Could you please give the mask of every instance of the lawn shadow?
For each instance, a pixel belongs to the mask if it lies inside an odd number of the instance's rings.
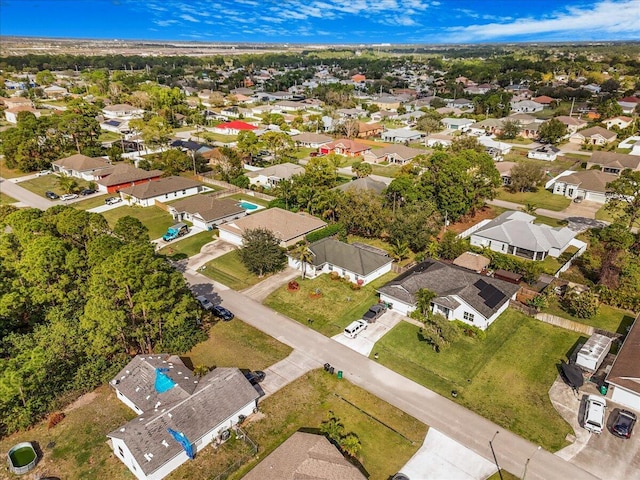
[[[213,284],[209,283],[199,283],[191,286],[191,290],[195,296],[205,296],[213,303],[217,305],[221,303],[222,300],[220,296],[215,290]]]
[[[588,339],[581,335],[565,353],[566,358],[568,359],[569,363],[575,363],[577,356],[579,350],[582,345],[585,344]]]
[[[624,316],[616,331],[616,333],[626,336],[630,328],[634,321],[634,317],[628,315],[624,315]]]

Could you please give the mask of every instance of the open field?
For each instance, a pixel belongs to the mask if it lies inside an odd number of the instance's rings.
[[[563,210],[570,205],[571,200],[561,195],[556,195],[540,187],[537,192],[519,192],[513,193],[509,192],[505,189],[498,190],[497,199],[508,201],[525,205],[526,203],[530,203],[534,204],[536,208],[549,209],[547,210],[559,211]]]
[[[127,216],[131,216],[140,220],[149,230],[149,236],[151,240],[159,238],[164,234],[171,225],[175,223],[171,216],[163,210],[155,206],[149,207],[127,206],[122,206],[105,212],[102,214],[107,220],[110,226],[114,227],[118,219]]]
[[[237,250],[232,251],[206,263],[201,273],[212,279],[225,285],[235,290],[243,290],[254,285],[268,277],[266,276],[261,278],[249,271],[241,261]]]
[[[6,165],[5,159],[3,157],[0,161],[0,177],[7,179],[18,178],[29,174],[20,171],[16,169],[9,169]]]
[[[100,194],[93,194],[87,197],[87,199],[76,202],[72,204],[74,208],[83,210],[87,210],[104,205],[105,203],[105,199],[108,198],[108,195],[102,194],[100,191]]]

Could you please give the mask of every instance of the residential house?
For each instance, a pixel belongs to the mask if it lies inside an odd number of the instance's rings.
[[[472,125],[475,123],[474,120],[465,118],[442,118],[441,122],[445,129],[465,131]]]
[[[393,309],[407,316],[417,308],[418,292],[423,289],[429,290],[437,296],[431,300],[430,307],[433,313],[442,315],[449,320],[458,320],[484,330],[508,307],[510,300],[515,299],[519,286],[497,279],[472,272],[462,267],[446,264],[434,259],[427,259],[402,274],[379,289],[380,300],[391,305]]]
[[[121,194],[130,205],[136,205],[144,207],[154,206],[156,201],[165,202],[197,194],[205,190],[205,188],[200,182],[194,181],[184,177],[176,176],[170,176],[144,182],[140,182],[135,185],[119,189]]]
[[[516,113],[532,113],[542,111],[545,106],[532,100],[523,100],[518,102],[512,102],[511,107],[512,111]]]
[[[212,195],[195,195],[175,202],[168,206],[170,212],[176,221],[181,221],[186,220],[192,222],[194,228],[199,228],[203,230],[211,230],[221,224],[244,217],[248,212],[239,205],[238,201],[228,198],[217,198]]]
[[[220,124],[214,127],[212,130],[215,133],[226,135],[238,135],[240,131],[253,131],[258,129],[258,127],[245,122],[238,120]]]
[[[474,85],[470,85],[466,87],[462,90],[466,93],[470,95],[483,95],[487,93],[494,88],[493,87],[493,86],[489,84],[485,83],[486,84]]]
[[[605,145],[614,141],[617,137],[616,133],[599,126],[584,129],[577,132],[569,136],[569,142],[577,144]]]
[[[142,118],[144,114],[144,109],[140,108],[127,104],[117,104],[113,105],[105,106],[102,110],[104,116],[109,119],[114,118],[125,120],[130,120],[138,118]]]
[[[381,110],[382,111],[375,112],[370,115],[371,120],[374,121],[379,122],[385,120],[397,119],[400,116],[396,112]]]
[[[366,116],[367,111],[361,108],[343,108],[338,110],[337,108],[336,113],[339,117],[339,118],[343,120],[352,118],[356,119],[362,116]]]
[[[503,119],[488,118],[486,119],[472,124],[468,126],[468,133],[474,135],[479,136],[487,134],[494,135],[492,134],[498,135],[501,133],[503,126]]]
[[[453,260],[453,265],[461,267],[479,274],[486,272],[488,268],[490,263],[490,259],[482,255],[476,253],[470,252],[464,252]]]
[[[338,448],[324,436],[297,431],[266,457],[248,473],[242,478],[246,480],[265,480],[269,479],[288,480],[306,479],[311,480],[366,480],[366,478],[355,465],[346,460]]]
[[[426,145],[429,147],[436,147],[440,146],[443,147],[447,147],[451,145],[453,141],[454,137],[450,135],[444,134],[432,134],[426,137]]]
[[[128,120],[116,119],[109,119],[100,123],[100,127],[102,130],[109,131],[114,133],[123,134],[130,133],[131,129],[130,129]]]
[[[519,211],[506,211],[472,233],[470,240],[471,245],[481,247],[487,247],[494,251],[519,256],[531,260],[542,260],[548,256],[559,257],[571,244],[577,232],[565,227],[552,228],[546,225],[533,224],[536,217]]]
[[[41,112],[32,107],[25,104],[26,105],[21,105],[6,109],[4,113],[6,121],[13,124],[17,124],[18,120],[18,115],[22,112],[28,112],[33,114],[37,118],[41,117]]]
[[[572,134],[578,131],[578,130],[587,126],[588,122],[577,117],[563,116],[553,117],[562,123],[566,126],[568,134]]]
[[[345,138],[342,138],[321,146],[320,149],[320,153],[327,154],[335,153],[341,155],[354,157],[353,156],[363,155],[372,149],[367,145],[361,144],[353,140]]]
[[[604,120],[602,123],[604,123],[607,129],[611,129],[614,125],[620,129],[624,129],[630,126],[634,122],[633,118],[624,116],[619,116]]]
[[[306,109],[308,105],[302,104],[304,103],[288,100],[282,100],[274,103],[274,112],[293,112],[302,111]]]
[[[467,99],[463,98],[459,98],[457,99],[449,99],[445,100],[447,108],[456,108],[462,110],[474,109],[474,104],[472,100]]]
[[[532,102],[533,101],[544,106],[545,107],[549,107],[553,105],[554,103],[558,102],[558,100],[548,96],[544,95],[532,98]]]
[[[576,172],[566,171],[554,180],[552,192],[555,194],[562,195],[568,198],[574,199],[580,197],[585,200],[594,201],[600,203],[606,203],[608,199],[607,192],[607,184],[615,180],[618,175],[597,170],[587,170]],[[568,175],[563,174],[568,173]]]
[[[262,169],[246,173],[245,175],[249,178],[249,183],[255,186],[259,186],[267,188],[274,188],[280,181],[289,179],[295,175],[303,175],[306,169],[302,166],[287,162],[285,163],[273,165]]]
[[[11,97],[7,98],[1,98],[2,102],[7,109],[11,109],[16,107],[23,106],[34,107],[33,102],[27,97]]]
[[[358,133],[357,138],[367,138],[371,137],[378,136],[384,131],[384,126],[380,124],[376,123],[368,123],[358,122]]]
[[[368,176],[366,177],[358,178],[349,182],[340,185],[334,188],[334,190],[339,190],[345,192],[352,190],[358,190],[370,192],[376,195],[380,195],[387,188],[387,184],[381,181],[375,180]]]
[[[640,160],[637,156],[612,152],[596,151],[592,155],[587,162],[587,169],[590,169],[594,167],[599,167],[603,172],[616,174],[617,175],[621,174],[624,170],[629,169],[635,171],[640,171]]]
[[[312,244],[308,247],[312,254],[313,258],[310,262],[304,265],[305,275],[311,278],[327,273],[336,272],[339,276],[359,285],[367,284],[390,271],[393,260],[383,251],[364,244],[349,244],[330,238],[326,238]],[[289,266],[296,269],[302,269],[301,261],[293,254],[288,257]]]
[[[100,178],[100,176],[113,168],[109,160],[102,158],[94,158],[79,154],[75,154],[52,162],[52,170],[57,173],[82,179],[88,181],[94,181]]]
[[[380,110],[393,111],[397,111],[400,106],[406,99],[405,97],[395,96],[383,96],[376,99],[371,100],[370,104],[377,105]]]
[[[423,134],[419,131],[407,128],[401,128],[399,129],[391,129],[384,131],[381,135],[381,139],[383,142],[400,143],[409,143],[419,141],[422,137]]]
[[[333,138],[327,135],[320,134],[314,133],[305,132],[297,134],[291,137],[297,146],[312,148],[318,148],[331,142]]]
[[[496,162],[495,165],[496,168],[500,174],[502,181],[502,186],[506,186],[511,184],[511,171],[513,167],[518,164],[516,162],[502,161],[500,162]]]
[[[429,153],[425,150],[414,148],[399,144],[396,144],[381,148],[371,150],[363,155],[364,161],[375,163],[385,162],[403,165],[411,161],[416,157],[420,155],[424,155]]]
[[[611,400],[616,403],[636,411],[640,413],[640,313],[629,330],[609,372],[606,377],[606,383],[611,387]]]
[[[356,74],[351,77],[351,81],[354,83],[365,83],[366,80],[366,76],[362,74]]]
[[[640,136],[632,136],[620,142],[618,146],[619,149],[630,149],[629,155],[640,156]]]
[[[303,240],[306,235],[312,232],[320,229],[326,226],[326,222],[302,212],[298,213],[294,213],[276,207],[264,210],[240,219],[229,222],[219,226],[219,238],[240,247],[243,241],[243,235],[246,230],[260,228],[264,228],[272,232],[280,241],[280,245],[286,248],[295,244],[299,241]]]
[[[622,113],[627,115],[632,114],[636,111],[637,108],[640,103],[640,98],[633,96],[625,97],[621,99],[617,102],[622,109]]]
[[[55,85],[51,85],[43,89],[43,92],[48,99],[60,99],[65,97],[69,95],[68,89]]]
[[[144,170],[125,163],[122,163],[105,169],[102,169],[96,172],[95,177],[99,192],[117,193],[124,188],[159,179],[163,173],[161,170]]]
[[[497,141],[487,135],[478,137],[478,143],[482,145],[487,153],[496,161],[501,161],[504,155],[506,155],[511,152],[512,145],[504,142]]]
[[[110,383],[118,399],[134,411],[138,416],[107,435],[115,457],[122,461],[138,480],[161,480],[214,441],[222,441],[228,431],[257,409],[258,393],[238,368],[216,368],[199,379],[187,368],[179,357],[165,354],[136,355]]]
[[[541,146],[531,150],[530,149],[527,155],[528,158],[533,159],[549,161],[556,161],[560,149],[555,147],[551,145],[541,145]]]

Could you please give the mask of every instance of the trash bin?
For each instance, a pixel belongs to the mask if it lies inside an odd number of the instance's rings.
[[[337,378],[340,379],[344,378],[343,377],[343,372],[342,370],[338,370],[337,374]]]
[[[600,388],[600,392],[602,395],[606,395],[608,391],[608,387],[605,385],[601,385]]]

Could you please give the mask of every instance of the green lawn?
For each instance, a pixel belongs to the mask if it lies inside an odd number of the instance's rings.
[[[576,322],[588,325],[611,332],[626,334],[626,328],[632,324],[635,317],[634,313],[603,304],[600,305],[595,316],[588,319],[583,319],[572,316],[561,308],[557,299],[551,299],[549,307],[543,310],[544,312],[572,320]]]
[[[372,164],[372,174],[382,176],[394,178],[398,176],[402,167],[402,166],[396,164],[390,165],[386,165],[382,163],[380,164]]]
[[[360,318],[378,298],[375,289],[393,278],[397,275],[391,272],[364,286],[359,290],[353,290],[348,282],[340,280],[332,280],[326,273],[314,279],[297,280],[300,286],[298,291],[290,292],[286,285],[277,290],[267,297],[264,302],[269,307],[302,323],[307,324],[310,317],[313,321],[311,327],[327,336],[332,336],[339,333],[352,321]],[[318,299],[314,295],[316,290],[322,294]]]
[[[235,142],[237,139],[237,135],[226,135],[205,131],[207,132],[200,132],[199,136],[208,141],[226,143]]]
[[[607,205],[605,204],[596,212],[595,217],[598,220],[609,222],[614,222],[617,217],[622,214],[622,209],[618,208],[614,211],[607,209]]]
[[[543,224],[548,225],[554,227],[565,226],[567,225],[567,221],[541,215],[540,215],[535,214],[536,218],[535,223]]]
[[[241,369],[262,370],[285,358],[291,353],[292,349],[236,318],[229,322],[219,321],[210,328],[208,340],[197,345],[189,352],[185,356],[189,358],[193,366],[204,365],[210,368],[219,367],[237,367]]]
[[[114,132],[106,131],[101,131],[101,133],[98,139],[101,142],[111,142],[113,141],[120,140],[123,136]]]
[[[151,240],[162,237],[169,227],[175,223],[172,217],[165,211],[155,206],[150,207],[128,206],[123,206],[101,213],[107,220],[110,226],[114,227],[118,219],[127,216],[131,216],[140,220],[149,230],[149,236]]]
[[[551,451],[556,451],[566,445],[565,436],[573,431],[553,408],[547,393],[558,373],[556,365],[560,359],[565,358],[579,339],[579,334],[546,324],[509,309],[490,326],[484,341],[465,336],[438,354],[422,340],[418,327],[403,321],[378,342],[375,349],[379,354],[379,362],[399,373],[449,398],[452,390],[458,390],[456,401],[482,416]]]
[[[9,169],[6,165],[5,159],[3,157],[0,161],[0,177],[7,179],[18,178],[29,174],[20,171],[16,169]]]
[[[244,194],[235,194],[225,198],[229,198],[234,199],[240,201],[242,200],[250,202],[261,206],[268,207],[269,202],[250,195]]]
[[[173,260],[177,260],[187,258],[199,253],[202,247],[206,244],[216,239],[215,231],[204,231],[175,242],[173,242],[159,250],[158,254],[169,256]]]
[[[0,205],[10,204],[18,202],[17,201],[17,200],[1,192],[0,193]]]
[[[28,190],[44,197],[45,191],[51,191],[60,195],[67,193],[58,186],[59,175],[50,174],[20,182],[19,185]],[[89,186],[89,182],[78,178],[74,178],[76,181],[80,190]]]
[[[101,194],[94,194],[90,196],[85,200],[79,201],[72,204],[73,207],[83,210],[87,210],[104,205],[105,203],[105,198],[107,198],[107,195]]]
[[[235,290],[243,290],[252,286],[267,278],[267,275],[261,278],[249,271],[240,260],[238,250],[234,250],[228,253],[208,262],[201,273],[212,279],[221,283]]]
[[[538,208],[546,209],[555,211],[559,211],[563,210],[570,205],[571,200],[561,195],[556,195],[544,189],[540,188],[537,192],[519,192],[513,193],[509,192],[505,189],[499,189],[496,198],[503,200],[521,204],[532,203]]]
[[[317,151],[319,149],[314,148],[300,147],[298,149],[293,152],[293,156],[298,160],[309,157],[310,153],[313,152]]]
[[[500,473],[497,472],[486,479],[487,480],[520,480],[520,477],[517,476],[510,473],[503,469],[502,468]],[[523,468],[524,470],[524,465]]]

